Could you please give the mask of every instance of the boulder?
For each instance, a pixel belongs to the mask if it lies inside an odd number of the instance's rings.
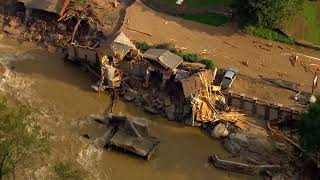
[[[230,140],[238,144],[243,147],[248,147],[249,145],[249,141],[246,135],[241,133],[232,133],[231,135],[230,133],[230,137],[229,135]]]
[[[170,105],[172,106],[165,107],[165,112],[168,119],[168,120],[173,121],[176,119],[175,112],[175,108],[176,110],[175,105]]]
[[[235,142],[232,141],[228,139],[225,140],[223,145],[225,149],[229,152],[233,154],[236,154],[240,152],[241,150],[241,146]]]
[[[226,124],[222,123],[218,123],[213,129],[211,132],[211,136],[215,138],[219,138],[228,136],[229,134],[228,128]]]
[[[153,114],[159,114],[160,113],[156,108],[149,106],[145,106],[144,109],[146,111]]]

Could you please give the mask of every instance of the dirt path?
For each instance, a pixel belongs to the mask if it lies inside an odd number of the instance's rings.
[[[187,51],[200,53],[206,50],[208,54],[204,56],[213,59],[219,67],[235,67],[239,69],[241,73],[251,77],[256,78],[260,75],[271,78],[280,78],[289,81],[307,85],[302,88],[310,93],[310,86],[312,81],[313,75],[307,72],[301,67],[297,67],[293,68],[290,64],[289,57],[286,53],[297,52],[314,56],[320,57],[320,53],[307,49],[300,48],[258,38],[248,35],[240,31],[236,24],[229,24],[219,27],[210,26],[193,22],[169,15],[157,12],[143,4],[141,1],[138,0],[126,10],[127,12],[122,30],[130,37],[135,40],[149,42],[154,44],[161,43],[170,43],[174,44],[178,47],[187,48]],[[267,86],[261,88],[261,86],[254,86],[255,82],[239,79],[234,87],[234,92],[244,93],[261,98],[265,100],[273,101],[289,105],[294,105],[287,98],[293,94],[285,90],[280,90],[274,91],[274,88]],[[152,36],[148,36],[128,29],[128,27],[152,34]],[[267,46],[268,43],[272,43],[272,47]],[[312,63],[320,64],[319,60]],[[248,66],[244,65],[244,62],[248,62]],[[302,58],[304,61],[309,59]]]

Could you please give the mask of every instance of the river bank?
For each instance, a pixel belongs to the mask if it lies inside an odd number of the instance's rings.
[[[30,104],[41,112],[38,120],[41,125],[52,134],[51,141],[51,154],[44,162],[40,162],[22,172],[19,178],[26,177],[37,179],[48,179],[52,174],[51,170],[55,163],[60,161],[71,160],[88,173],[87,179],[194,179],[208,179],[214,177],[232,179],[248,179],[248,176],[223,171],[212,168],[206,161],[211,152],[220,153],[224,158],[229,156],[218,141],[214,141],[197,128],[187,128],[176,123],[172,123],[158,116],[154,116],[136,108],[132,105],[119,101],[114,109],[125,114],[130,114],[143,117],[150,120],[152,134],[160,138],[161,144],[155,154],[154,158],[148,162],[119,152],[96,149],[91,145],[94,138],[103,135],[105,128],[87,119],[88,115],[104,113],[109,103],[108,96],[104,93],[100,95],[90,90],[88,85],[92,82],[90,75],[71,64],[64,63],[58,55],[49,53],[45,50],[33,44],[25,43],[19,44],[13,40],[4,39],[0,40],[1,60],[10,60],[9,73],[2,83],[3,92],[21,102]],[[88,134],[91,139],[82,138],[83,134]],[[251,177],[255,180],[259,177]]]

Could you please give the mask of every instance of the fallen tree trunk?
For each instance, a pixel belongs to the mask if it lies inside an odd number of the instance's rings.
[[[214,155],[209,157],[209,162],[213,164],[215,167],[230,171],[241,173],[250,174],[255,174],[264,171],[274,170],[278,170],[282,168],[281,167],[280,165],[253,165],[242,163],[231,161],[219,159],[218,155],[214,154]]]

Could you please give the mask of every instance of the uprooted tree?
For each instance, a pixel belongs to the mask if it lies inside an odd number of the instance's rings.
[[[320,153],[320,101],[318,96],[318,100],[313,104],[311,104],[307,112],[303,113],[302,114],[300,118],[299,131],[300,131],[301,139],[303,144],[309,151],[317,153]]]
[[[301,10],[303,6],[303,0],[235,0],[233,4],[234,7],[240,16],[248,22],[257,26],[270,29],[281,29],[285,23],[285,22],[289,20]]]
[[[19,168],[23,168],[27,167],[31,164],[33,157],[39,157],[40,154],[47,151],[47,139],[47,135],[41,131],[40,127],[32,120],[30,112],[24,107],[22,107],[17,110],[10,110],[6,107],[5,102],[2,98],[0,101],[0,180],[7,176],[15,178],[15,171]]]

